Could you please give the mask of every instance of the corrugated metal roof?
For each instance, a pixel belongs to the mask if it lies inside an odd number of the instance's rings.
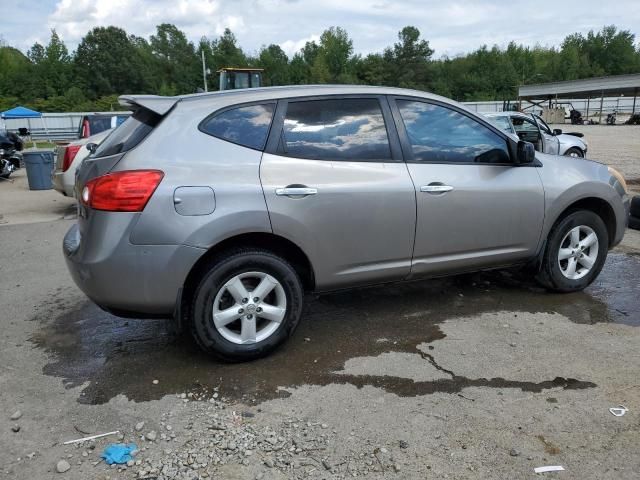
[[[600,96],[604,94],[606,96],[632,96],[636,93],[640,93],[640,74],[628,74],[615,76],[599,77],[569,81],[554,82],[542,84],[524,85],[519,87],[519,97],[526,99],[569,98],[574,98],[577,96]]]

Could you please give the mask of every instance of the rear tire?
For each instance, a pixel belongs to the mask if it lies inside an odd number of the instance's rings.
[[[629,225],[628,223],[629,228],[636,230],[640,230],[640,217],[630,216],[629,219]]]
[[[556,223],[549,234],[541,267],[537,279],[544,287],[557,292],[572,292],[584,289],[598,276],[605,262],[608,250],[608,232],[602,219],[592,211],[584,210],[578,210],[567,215]]]
[[[190,324],[192,336],[203,351],[226,361],[248,361],[268,355],[292,335],[300,320],[303,303],[303,289],[301,280],[292,266],[284,259],[268,251],[256,249],[247,249],[230,252],[214,260],[202,278],[194,294]]]
[[[564,155],[576,158],[584,158],[584,152],[578,148],[576,147],[572,147],[567,150]]]

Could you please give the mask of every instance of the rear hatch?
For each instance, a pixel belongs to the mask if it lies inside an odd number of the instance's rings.
[[[146,96],[132,96],[130,97],[120,97],[120,102],[133,110],[133,114],[121,125],[112,132],[98,147],[95,152],[83,160],[76,172],[75,193],[78,200],[78,225],[82,234],[91,218],[92,210],[82,199],[82,194],[87,183],[111,172],[123,157],[145,139],[161,121],[178,99],[174,98]],[[169,105],[168,100],[172,100]]]
[[[156,113],[143,107],[138,107],[132,116],[128,119],[101,143],[95,152],[84,160],[77,172],[76,183],[76,194],[80,194],[86,183],[92,179],[110,172],[125,154],[139,144],[161,121],[162,117]]]

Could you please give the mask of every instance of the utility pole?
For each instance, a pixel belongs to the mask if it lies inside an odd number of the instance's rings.
[[[206,92],[208,92],[207,81],[206,75],[207,69],[206,70],[205,60],[204,49],[201,49],[202,67],[203,74],[204,90]]]

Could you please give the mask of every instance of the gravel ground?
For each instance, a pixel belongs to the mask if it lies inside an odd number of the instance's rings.
[[[584,138],[588,143],[588,150],[587,157],[611,165],[619,170],[628,181],[635,181],[636,185],[640,185],[640,126],[624,125],[609,126],[605,125],[555,125],[551,128],[560,128],[567,132],[579,132],[584,133]]]

